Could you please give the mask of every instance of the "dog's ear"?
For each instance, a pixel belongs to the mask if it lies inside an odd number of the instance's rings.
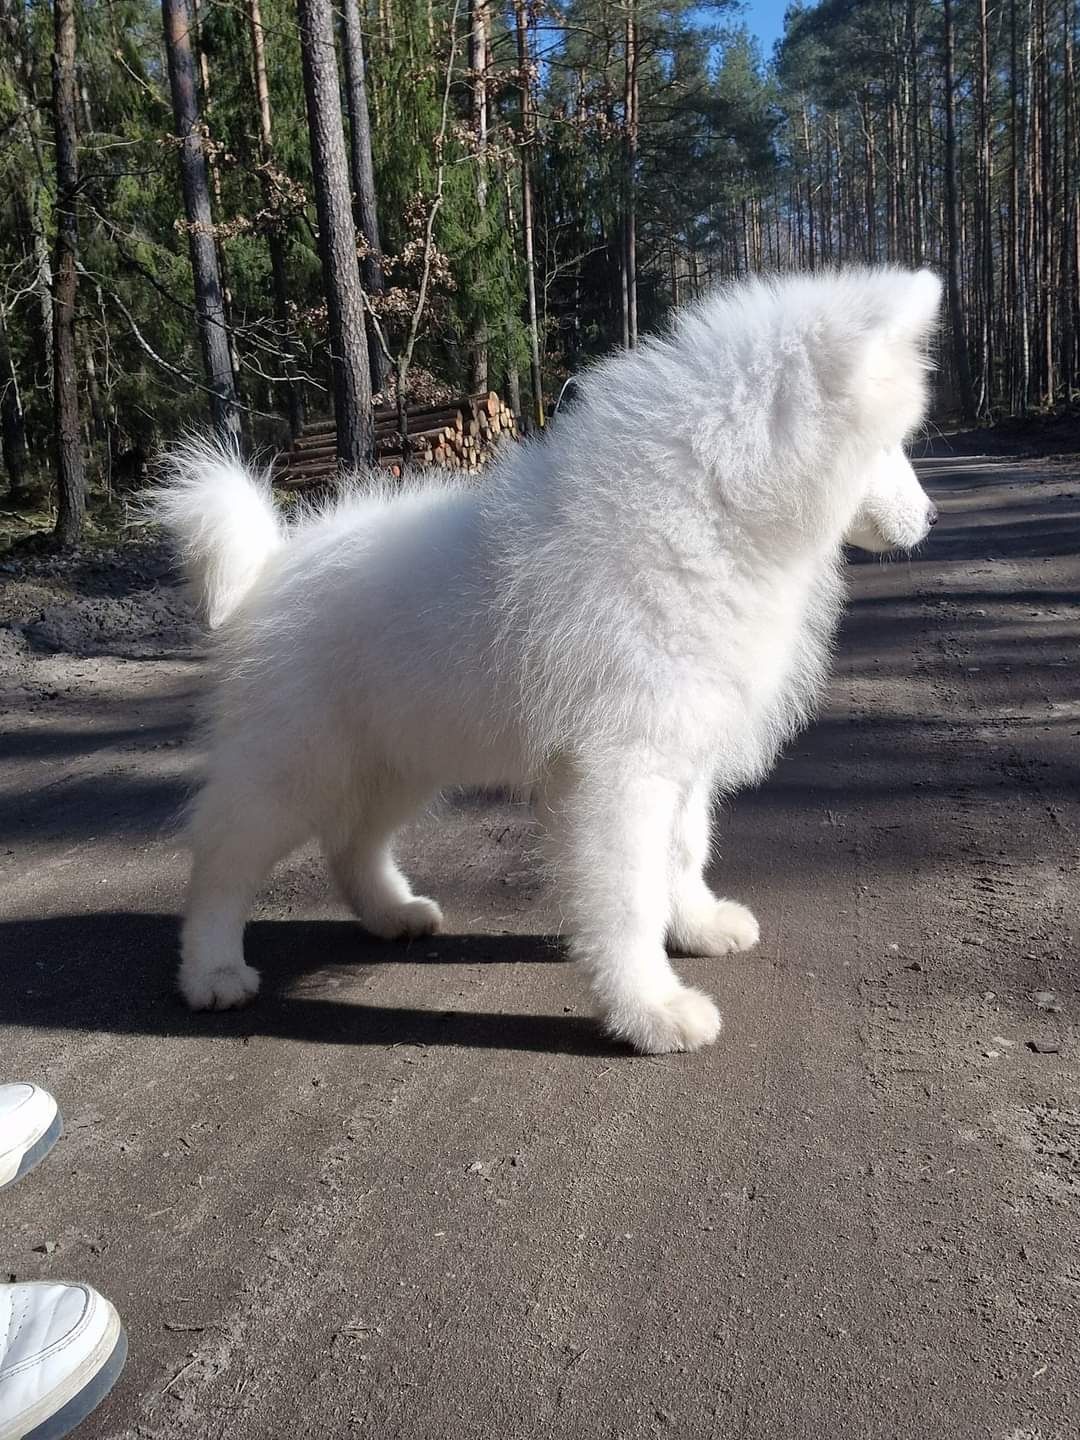
[[[870,298],[867,317],[872,330],[885,333],[885,339],[918,343],[927,339],[937,321],[942,299],[942,284],[937,275],[925,268],[914,272],[896,269],[870,273],[874,292]]]
[[[864,437],[871,443],[885,447],[902,442],[924,420],[928,401],[927,374],[932,367],[927,343],[936,324],[942,293],[941,281],[929,270],[882,269],[865,271],[855,278],[855,291],[846,297],[855,312],[849,321],[857,326],[855,346],[847,348],[846,384],[855,405],[854,419]]]

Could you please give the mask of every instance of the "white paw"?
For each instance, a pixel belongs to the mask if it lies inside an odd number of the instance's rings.
[[[443,915],[438,903],[425,897],[416,897],[391,910],[384,911],[377,915],[362,915],[361,921],[365,929],[380,938],[388,940],[409,939],[435,934],[442,928]]]
[[[707,910],[680,919],[672,928],[672,943],[683,954],[718,957],[737,951],[744,951],[756,945],[760,937],[759,925],[751,911],[737,902],[717,899]]]
[[[259,973],[248,965],[198,970],[181,969],[178,985],[189,1006],[194,1010],[227,1009],[245,1005],[257,994],[260,983]]]
[[[721,1018],[716,1006],[708,996],[690,987],[681,986],[664,1000],[621,1005],[603,1016],[604,1027],[612,1037],[627,1041],[641,1053],[654,1054],[696,1050],[715,1041],[721,1029]]]

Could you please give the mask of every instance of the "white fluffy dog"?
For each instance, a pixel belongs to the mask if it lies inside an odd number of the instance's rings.
[[[530,788],[546,832],[568,933],[606,1031],[645,1052],[692,1050],[716,1039],[721,1020],[711,998],[680,983],[666,950],[715,957],[756,944],[759,924],[743,905],[715,896],[705,884],[711,799],[764,777],[783,743],[808,720],[821,688],[842,598],[843,542],[885,552],[923,542],[937,515],[900,448],[925,415],[927,338],[939,307],[940,283],[929,272],[869,269],[736,284],[683,313],[667,336],[606,360],[583,377],[581,398],[541,438],[513,449],[477,486],[367,487],[289,528],[275,514],[267,486],[224,452],[193,445],[176,453],[156,509],[181,546],[211,626],[224,625],[207,778],[192,815],[193,868],[178,983],[193,1008],[234,1007],[254,997],[260,978],[243,960],[243,927],[257,889],[277,859],[316,835],[344,896],[367,930],[388,939],[433,933],[443,918],[436,901],[415,895],[391,854],[394,832],[436,792],[451,785]]]

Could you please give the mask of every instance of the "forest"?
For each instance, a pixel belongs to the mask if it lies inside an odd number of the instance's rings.
[[[395,410],[404,434],[407,406],[435,407],[455,395],[498,392],[526,430],[541,426],[565,379],[614,346],[632,347],[710,285],[750,272],[886,260],[933,267],[945,278],[948,298],[935,387],[939,414],[978,423],[1071,404],[1080,366],[1080,214],[1074,0],[831,0],[790,7],[775,54],[764,56],[735,5],[623,0],[46,0],[0,0],[0,418],[9,505],[47,496],[60,546],[77,543],[87,501],[135,482],[158,447],[186,429],[209,426],[264,454],[336,416],[337,459],[359,465],[373,456],[373,403]]]

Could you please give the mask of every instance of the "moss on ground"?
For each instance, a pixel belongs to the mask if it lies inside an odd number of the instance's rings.
[[[13,554],[36,553],[49,549],[56,516],[55,507],[45,496],[33,495],[24,503],[14,504],[6,495],[0,501],[0,558]],[[124,539],[129,527],[132,509],[130,500],[91,494],[79,548],[113,545]]]

